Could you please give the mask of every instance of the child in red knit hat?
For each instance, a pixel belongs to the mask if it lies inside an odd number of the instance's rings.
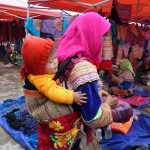
[[[81,105],[86,102],[86,97],[85,93],[77,92],[72,91],[74,90],[68,90],[62,87],[57,85],[56,81],[53,80],[53,78],[58,69],[58,61],[55,54],[54,46],[54,42],[49,39],[45,39],[33,36],[27,36],[24,41],[22,49],[22,57],[24,65],[23,66],[20,74],[23,80],[24,79],[25,79],[25,83],[24,88],[31,90],[38,90],[51,100],[58,103],[68,104],[72,104],[73,102],[79,105]]]

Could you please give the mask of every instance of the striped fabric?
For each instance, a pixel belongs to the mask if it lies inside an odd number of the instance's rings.
[[[72,89],[74,90],[81,85],[85,84],[85,83],[97,80],[99,80],[99,78],[96,67],[90,63],[84,60],[85,61],[80,61],[79,63],[75,64],[75,65],[67,81],[68,88],[72,90]],[[87,121],[85,121],[85,124],[90,127],[93,128],[95,128],[107,125],[113,121],[110,107],[105,103],[103,103],[100,109],[102,109],[102,116],[95,120]]]
[[[123,44],[123,51],[126,58],[128,57],[129,50],[131,46],[129,43],[125,43],[127,44]]]
[[[141,59],[143,55],[144,49],[144,47],[139,47],[138,54],[138,59]]]
[[[139,58],[137,59],[141,59],[143,55],[144,48],[139,46],[140,45],[134,45],[133,47],[132,45],[132,50],[130,54],[130,60],[133,61],[133,60]]]
[[[44,95],[37,91],[33,90],[28,90],[24,89],[24,93],[27,106],[28,109],[30,114],[38,121],[43,120],[47,120],[56,118],[61,116],[64,115],[72,113],[73,111],[72,107],[69,105],[67,105],[55,103],[47,99]],[[83,129],[79,131],[79,138],[81,138],[81,142],[80,146],[81,150],[100,150],[99,144],[98,143],[95,137],[94,133],[92,133],[93,137],[92,141],[89,143],[88,144],[87,138],[87,134],[84,130],[84,126]],[[41,132],[42,131],[40,127],[39,129],[40,131],[40,134],[46,134],[42,136],[44,137],[47,136],[48,138],[49,136],[47,133],[43,132]],[[45,146],[41,146],[38,150],[45,150]],[[100,117],[101,122],[103,122],[103,121]],[[94,120],[93,123],[94,125]],[[41,141],[40,142],[41,144]]]
[[[107,125],[113,121],[112,114],[110,107],[109,108],[108,104],[104,103],[103,102],[100,109],[102,109],[102,113],[101,117],[95,120],[87,121],[84,123],[92,128],[94,128],[103,127]]]
[[[133,47],[132,45],[132,49],[133,59],[134,59],[138,58],[138,54],[139,46],[138,45],[134,45]]]
[[[81,85],[86,84],[84,83],[91,82],[97,80],[99,80],[99,76],[97,72],[97,70],[95,66],[88,62],[83,60],[83,61],[80,62],[76,64],[71,72],[67,81],[68,90],[69,89],[74,90]]]
[[[133,111],[132,106],[127,103],[123,101],[119,101],[117,107],[116,108],[112,110],[113,122],[125,123],[126,122],[130,120],[130,119],[133,115]]]
[[[112,38],[111,34],[106,35],[103,39],[103,42],[102,55],[103,60],[111,60],[111,59],[113,56],[113,51],[112,42]]]
[[[133,72],[128,71],[130,70],[126,70],[122,72],[118,77],[122,82],[127,81],[127,82],[131,82],[134,81],[134,77],[132,73]]]
[[[37,120],[47,120],[59,117],[62,115],[67,115],[65,114],[72,113],[73,111],[73,107],[72,109],[71,105],[67,105],[67,108],[66,105],[61,104],[53,102],[52,101],[47,99],[43,94],[37,91],[28,90],[24,89],[24,93],[27,107],[28,107],[29,112],[31,116]]]
[[[117,37],[118,40],[122,40],[124,43],[126,38],[127,32],[127,26],[125,25],[117,25],[117,34],[118,32]]]
[[[121,58],[122,60],[123,52],[123,47],[124,46],[120,45],[119,44],[118,49],[117,55],[116,64],[120,64]]]

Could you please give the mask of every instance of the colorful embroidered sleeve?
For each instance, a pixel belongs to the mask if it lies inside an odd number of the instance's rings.
[[[31,73],[28,77],[29,81],[42,93],[51,100],[58,103],[68,104],[72,104],[73,102],[74,97],[74,93],[73,90],[68,90],[60,86],[59,87],[53,79],[52,81],[53,76],[49,75],[31,75]]]
[[[118,77],[120,78],[124,81],[130,82],[134,81],[134,77],[131,71],[127,70],[123,71]]]
[[[67,81],[67,84],[69,89],[73,89],[76,91],[80,91],[84,93],[86,93],[87,97],[86,103],[81,106],[80,107],[80,111],[83,119],[88,126],[94,126],[96,127],[106,125],[111,123],[112,121],[112,116],[110,107],[106,104],[101,104],[101,99],[99,95],[98,87],[99,75],[98,75],[96,67],[90,63],[86,61],[81,61],[75,65]]]
[[[95,119],[88,121],[84,121],[86,125],[92,128],[94,128],[103,127],[112,123],[113,121],[112,113],[111,109],[108,104],[104,103],[100,106],[102,107],[100,108],[102,112],[101,116]]]
[[[123,81],[122,77],[118,77],[114,75],[113,76],[112,81],[117,82],[115,83],[121,84]]]
[[[76,89],[79,90],[87,94],[88,99],[86,104],[84,104],[80,107],[83,120],[84,120],[87,125],[93,128],[100,127],[107,125],[111,123],[113,119],[112,116],[111,109],[108,104],[105,103],[101,104],[101,98],[99,96],[97,88],[97,81],[92,81],[94,82],[86,83],[86,84],[81,86]]]

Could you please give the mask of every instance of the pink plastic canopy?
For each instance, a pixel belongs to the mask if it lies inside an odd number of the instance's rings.
[[[0,0],[0,19],[14,19],[12,20],[20,18],[21,19],[26,19],[27,17],[27,4],[24,3],[18,0]],[[41,18],[54,17],[59,17],[61,16],[61,12],[58,12],[54,10],[37,9],[30,8],[30,17],[37,16],[36,18],[43,19]]]

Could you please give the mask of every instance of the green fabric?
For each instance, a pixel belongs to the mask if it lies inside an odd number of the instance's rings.
[[[95,117],[94,116],[94,120],[98,119],[98,117],[99,119],[102,114],[102,109],[100,108],[97,113]]]
[[[102,109],[100,107],[95,117],[91,120],[89,121],[95,120],[99,118],[100,118],[100,117],[102,114]],[[83,117],[81,118],[86,122]],[[87,122],[88,122],[88,121],[87,120]]]
[[[134,76],[135,76],[135,72],[134,74],[133,68],[129,60],[127,59],[122,59],[120,63],[120,72],[127,70],[131,71]]]

